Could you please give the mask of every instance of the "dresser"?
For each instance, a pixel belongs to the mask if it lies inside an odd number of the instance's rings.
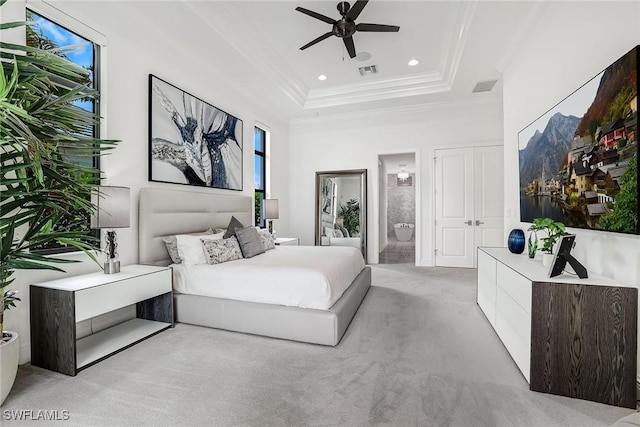
[[[543,267],[540,261],[510,253],[507,248],[494,248],[480,247],[478,252],[477,303],[529,384],[531,390],[571,397],[631,408],[636,408],[636,394],[637,288],[589,272],[589,279],[581,279],[566,272],[559,276],[548,278],[549,267]]]
[[[154,334],[173,326],[172,273],[171,268],[142,265],[131,265],[122,268],[119,273],[107,274],[101,272],[71,277],[30,285],[30,310],[31,364],[40,367],[74,376],[81,370]],[[131,305],[136,305],[137,317],[76,340],[76,324]]]

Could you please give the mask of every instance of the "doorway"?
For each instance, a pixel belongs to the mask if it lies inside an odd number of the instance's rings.
[[[416,153],[400,153],[379,155],[379,243],[379,264],[398,264],[403,263],[416,264],[416,246],[417,236],[416,217],[417,198]]]

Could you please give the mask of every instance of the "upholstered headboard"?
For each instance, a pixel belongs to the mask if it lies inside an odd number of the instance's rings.
[[[332,229],[334,228],[334,219],[333,215],[325,213],[322,213],[321,222],[321,235],[325,235],[325,227]]]
[[[226,228],[233,215],[245,225],[253,225],[253,197],[237,195],[224,195],[169,189],[144,188],[140,190],[139,205],[139,264],[167,265],[171,263],[162,238],[169,235],[182,234],[203,231],[210,227]]]

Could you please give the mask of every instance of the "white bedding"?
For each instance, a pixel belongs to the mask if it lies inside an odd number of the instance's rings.
[[[261,303],[273,304],[325,310],[331,307],[339,298],[365,266],[360,250],[350,247],[294,246],[277,246],[277,247],[253,258],[237,260],[215,265],[202,264],[186,267],[181,264],[173,264],[174,290],[181,293]]]

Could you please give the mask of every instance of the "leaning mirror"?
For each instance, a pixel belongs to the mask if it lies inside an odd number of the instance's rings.
[[[366,237],[366,180],[367,174],[365,169],[359,170],[331,171],[316,172],[316,215],[315,244],[325,246],[350,246],[360,249],[366,261],[367,246]]]

